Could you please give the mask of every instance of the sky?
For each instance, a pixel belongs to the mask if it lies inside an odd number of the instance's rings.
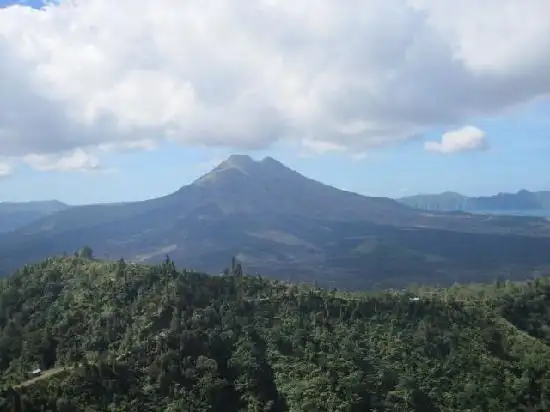
[[[258,158],[271,156],[307,176],[339,188],[367,195],[395,197],[452,190],[468,195],[484,195],[521,190],[550,190],[550,33],[548,0],[349,0],[211,0],[204,2],[173,0],[64,0],[48,2],[0,0],[0,201],[60,200],[71,204],[139,200],[165,195],[192,181],[235,152]]]

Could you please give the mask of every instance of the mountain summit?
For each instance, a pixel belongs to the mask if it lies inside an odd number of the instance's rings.
[[[264,215],[268,212],[279,214],[314,217],[321,219],[344,220],[360,219],[380,222],[405,218],[418,213],[391,199],[367,197],[337,189],[306,177],[270,157],[256,161],[247,155],[232,155],[208,173],[198,179],[190,186],[182,187],[179,196],[188,198],[200,186],[203,200],[219,205],[222,210],[237,212],[256,213]]]
[[[229,175],[237,173],[248,176],[263,177],[276,174],[287,174],[291,172],[298,174],[281,163],[270,157],[266,157],[263,159],[257,161],[247,155],[231,155],[212,170],[199,178],[192,184],[202,184],[215,182],[222,175]]]

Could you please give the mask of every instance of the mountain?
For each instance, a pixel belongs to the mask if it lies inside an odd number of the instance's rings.
[[[42,217],[61,210],[67,209],[69,206],[61,202],[54,200],[50,201],[39,201],[18,203],[16,202],[0,202],[0,232],[7,232],[23,226],[32,222]]]
[[[469,197],[453,192],[445,192],[440,194],[430,195],[418,195],[400,198],[398,201],[408,206],[419,209],[431,211],[463,211],[475,213],[482,213],[511,214],[533,216],[550,216],[550,191],[531,192],[526,190],[521,190],[516,193],[500,193],[493,196]]]
[[[547,411],[550,400],[550,279],[540,278],[523,283],[505,283],[360,295],[287,284],[262,278],[234,275],[217,277],[176,270],[171,260],[152,266],[65,257],[26,266],[0,285],[0,410],[33,412],[120,411],[226,411],[381,411],[439,412],[480,411],[494,412]]]
[[[210,272],[221,272],[234,255],[250,273],[259,272],[280,278],[301,281],[316,281],[322,284],[352,289],[396,286],[414,282],[442,284],[492,278],[502,275],[512,278],[525,277],[535,270],[545,270],[550,264],[550,223],[544,219],[469,215],[464,213],[438,213],[415,210],[391,199],[368,197],[337,189],[307,178],[270,157],[257,162],[247,156],[233,155],[199,179],[167,196],[140,202],[72,207],[49,215],[0,237],[0,271],[7,273],[24,263],[40,260],[47,256],[69,253],[86,244],[100,257],[124,258],[139,262],[159,262],[168,254],[177,264]]]

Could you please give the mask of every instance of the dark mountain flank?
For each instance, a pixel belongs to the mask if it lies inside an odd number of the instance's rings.
[[[46,216],[0,237],[0,267],[5,274],[22,264],[65,252],[72,253],[77,246],[89,245],[99,257],[124,258],[140,262],[158,262],[168,254],[177,264],[212,272],[222,271],[234,255],[249,272],[258,272],[285,279],[312,281],[349,288],[365,288],[400,285],[412,282],[443,283],[493,278],[498,276],[523,277],[550,264],[550,223],[540,218],[482,216],[464,213],[439,213],[416,210],[391,199],[368,197],[334,188],[305,177],[269,157],[258,162],[247,156],[233,155],[210,172],[167,196],[139,202],[72,207]]]

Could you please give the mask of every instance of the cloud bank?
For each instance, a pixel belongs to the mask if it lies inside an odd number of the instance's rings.
[[[543,0],[518,1],[514,0],[353,0],[343,1],[321,0],[213,0],[196,2],[176,0],[62,0],[37,10],[22,5],[0,9],[0,144],[4,156],[22,158],[39,169],[93,167],[94,149],[131,150],[151,148],[164,139],[187,145],[222,146],[243,149],[264,148],[282,139],[323,152],[334,148],[354,153],[408,139],[434,127],[454,128],[476,117],[496,114],[520,104],[547,97],[550,91],[550,2]]]

